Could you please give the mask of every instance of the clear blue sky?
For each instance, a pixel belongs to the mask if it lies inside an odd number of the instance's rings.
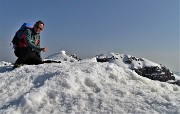
[[[22,23],[27,22],[34,24],[36,21],[41,20],[45,22],[45,28],[41,35],[41,46],[45,46],[49,48],[49,50],[46,54],[42,52],[42,56],[45,57],[59,51],[64,50],[68,53],[75,54],[82,58],[90,57],[106,52],[118,52],[148,59],[166,66],[172,70],[179,71],[179,0],[0,0],[0,56],[1,60],[11,61],[15,61],[16,58],[13,54],[13,50],[9,44],[16,31],[20,27]]]

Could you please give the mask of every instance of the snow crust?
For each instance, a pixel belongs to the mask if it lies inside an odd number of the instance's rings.
[[[128,55],[113,53],[108,54],[108,56],[113,56],[116,58],[123,58],[121,59],[115,59],[109,63],[108,61],[103,63],[97,62],[95,57],[88,59],[77,61],[64,53],[58,53],[48,57],[51,59],[61,60],[61,63],[48,63],[40,65],[25,65],[19,68],[12,70],[12,64],[2,61],[0,63],[0,113],[5,114],[61,114],[65,113],[92,114],[116,114],[114,113],[122,114],[133,113],[154,114],[163,113],[167,114],[171,113],[176,114],[180,114],[180,86],[175,85],[164,82],[154,81],[138,75],[137,73],[130,69],[130,67],[141,67],[151,65],[160,65],[144,59],[138,64],[134,62],[130,65],[123,62]],[[73,62],[68,60],[74,60]]]

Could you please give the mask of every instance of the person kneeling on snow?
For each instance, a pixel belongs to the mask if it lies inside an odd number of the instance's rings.
[[[16,51],[16,56],[17,54],[18,58],[15,63],[14,66],[14,68],[16,68],[24,64],[33,65],[33,64],[37,65],[38,64],[42,64],[43,62],[41,58],[41,54],[40,53],[41,51],[46,52],[48,50],[45,46],[45,48],[40,48],[40,33],[44,28],[44,23],[42,21],[38,21],[34,24],[33,28],[28,28],[24,31],[23,36],[25,41],[23,42],[25,42],[25,46],[23,47],[18,47]]]

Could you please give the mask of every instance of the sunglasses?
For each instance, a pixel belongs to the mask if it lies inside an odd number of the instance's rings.
[[[44,29],[42,28],[37,25],[36,24],[36,28],[42,30]]]

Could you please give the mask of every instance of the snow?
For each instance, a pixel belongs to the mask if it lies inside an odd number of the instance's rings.
[[[180,114],[180,86],[175,85],[164,82],[154,81],[141,76],[129,68],[143,67],[147,65],[151,66],[160,65],[143,58],[142,61],[133,62],[129,65],[124,63],[128,55],[113,53],[103,54],[102,56],[114,57],[120,59],[115,59],[110,62],[102,62],[104,63],[97,62],[95,57],[85,59],[78,61],[62,52],[60,52],[48,57],[48,59],[52,59],[61,60],[61,63],[49,63],[38,65],[25,65],[19,68],[12,70],[12,64],[7,62],[1,61],[0,64],[0,113],[5,114],[51,114],[71,113],[73,114],[77,113],[90,114],[119,113],[123,114],[132,113],[156,114],[161,113],[170,114],[168,113]]]
[[[59,61],[59,60],[63,61],[67,61],[71,62],[78,61],[76,59],[71,56],[67,55],[65,51],[63,50],[59,52],[54,54],[47,57],[46,59],[51,60],[55,60]]]
[[[133,69],[138,68],[142,68],[146,66],[157,66],[161,68],[161,65],[158,64],[150,61],[146,59],[142,58],[138,58],[130,55],[121,54],[117,53],[109,53],[109,52],[105,54],[101,54],[97,57],[102,58],[114,58],[116,59],[112,60],[112,63],[115,63],[121,67],[125,68],[129,68]],[[129,59],[127,58],[131,58],[132,63],[130,64],[125,64],[125,62]]]

